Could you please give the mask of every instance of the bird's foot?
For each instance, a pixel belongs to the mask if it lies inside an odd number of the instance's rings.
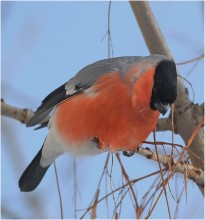
[[[100,138],[97,136],[95,136],[91,141],[95,143],[96,143],[96,147],[100,150],[102,150],[104,147],[104,145]]]
[[[127,157],[130,157],[134,155],[136,153],[132,151],[123,151],[123,155]]]

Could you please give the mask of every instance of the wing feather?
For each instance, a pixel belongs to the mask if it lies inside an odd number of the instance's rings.
[[[43,100],[41,104],[35,112],[34,115],[30,121],[27,125],[28,127],[33,126],[40,123],[43,119],[49,115],[50,113],[55,107],[57,105],[71,97],[77,94],[79,94],[80,90],[76,90],[73,94],[66,94],[65,84],[64,84],[52,92]]]
[[[130,65],[139,63],[146,59],[148,64],[153,64],[162,59],[165,59],[165,56],[161,55],[149,55],[151,56],[143,57],[137,56],[121,57],[102,60],[96,62],[87,66],[82,69],[72,78],[66,83],[62,85],[58,88],[49,94],[42,102],[40,106],[36,111],[33,117],[27,126],[33,126],[39,123],[50,114],[53,109],[62,102],[78,94],[83,92],[87,89],[91,87],[101,76],[107,73],[114,72],[118,71],[122,76],[125,75]]]

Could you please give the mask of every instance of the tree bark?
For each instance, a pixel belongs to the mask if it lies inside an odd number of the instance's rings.
[[[130,1],[131,6],[134,14],[141,30],[148,48],[151,54],[162,54],[167,56],[173,59],[172,55],[166,43],[162,33],[153,14],[148,1]],[[198,104],[193,104],[189,98],[187,91],[183,83],[182,79],[178,77],[177,82],[178,83],[177,87],[177,91],[178,95],[175,103],[174,114],[174,122],[175,130],[183,139],[186,145],[190,137],[194,131],[200,119],[201,115],[196,115],[195,110]],[[203,128],[201,128],[189,148],[193,153],[193,154],[188,154],[191,160],[193,165],[202,169],[204,169],[204,163],[200,162],[204,160],[204,135]],[[204,195],[204,182],[201,185],[197,184]],[[202,159],[203,160],[198,159],[194,154]]]

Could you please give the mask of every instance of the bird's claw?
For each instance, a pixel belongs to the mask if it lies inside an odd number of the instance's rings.
[[[127,157],[129,157],[133,156],[135,152],[129,151],[131,152],[127,151],[123,151],[123,155]]]
[[[97,144],[96,147],[100,150],[101,149],[99,137],[95,136],[91,141]]]

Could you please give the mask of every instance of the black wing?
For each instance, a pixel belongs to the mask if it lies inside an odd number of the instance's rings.
[[[31,119],[27,125],[28,127],[33,126],[40,123],[54,108],[55,106],[73,96],[82,92],[82,88],[76,87],[75,92],[72,94],[66,94],[65,84],[64,84],[52,92],[43,100],[41,104],[35,112],[33,117]]]

